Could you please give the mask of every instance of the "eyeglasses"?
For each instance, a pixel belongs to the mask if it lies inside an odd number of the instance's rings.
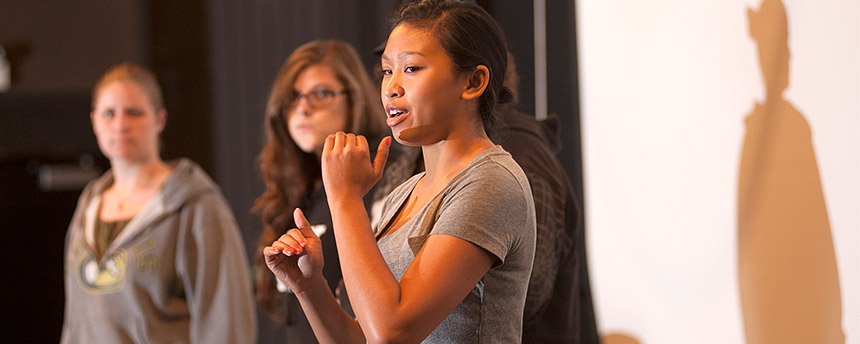
[[[289,109],[294,109],[304,97],[307,101],[309,106],[315,109],[324,108],[332,105],[335,100],[335,98],[343,94],[349,93],[348,90],[333,91],[329,90],[316,90],[304,94],[296,92],[293,92],[292,99],[289,104]]]

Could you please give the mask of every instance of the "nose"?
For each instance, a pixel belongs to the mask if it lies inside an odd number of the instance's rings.
[[[383,89],[383,94],[388,98],[397,98],[403,96],[404,90],[401,85],[397,76],[397,73],[393,73],[388,79],[387,81],[383,81],[382,85]]]
[[[117,119],[113,121],[116,130],[121,132],[125,131],[129,128],[130,120],[130,115],[125,111],[120,111],[115,115]]]
[[[309,117],[312,113],[312,109],[309,103],[309,100],[307,96],[303,96],[305,97],[300,97],[295,100],[296,101],[294,110],[305,117]]]

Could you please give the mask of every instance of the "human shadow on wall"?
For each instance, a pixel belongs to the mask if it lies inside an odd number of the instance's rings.
[[[737,224],[739,289],[746,339],[747,343],[843,343],[841,296],[832,236],[809,126],[804,117],[783,95],[789,84],[789,57],[787,16],[782,0],[764,0],[758,12],[748,8],[750,34],[757,43],[761,69],[766,91],[765,103],[756,103],[752,112],[746,119],[746,132],[739,170]]]

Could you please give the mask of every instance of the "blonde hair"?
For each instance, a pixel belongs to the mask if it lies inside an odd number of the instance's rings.
[[[111,67],[100,77],[95,86],[92,93],[92,108],[95,109],[97,100],[102,89],[109,84],[118,81],[131,81],[137,84],[146,93],[153,108],[157,112],[164,110],[164,106],[162,92],[156,77],[153,72],[146,68],[130,62],[125,62]]]

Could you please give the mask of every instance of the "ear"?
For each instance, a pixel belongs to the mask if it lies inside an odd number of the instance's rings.
[[[167,111],[164,109],[158,111],[156,115],[156,119],[158,126],[158,132],[160,133],[164,130],[166,123],[167,115]]]
[[[467,77],[467,84],[465,89],[461,95],[461,98],[465,100],[471,100],[479,98],[483,94],[487,87],[489,82],[490,76],[488,68],[483,65],[478,65]]]
[[[90,114],[91,125],[94,133],[95,133],[95,118],[96,114],[95,110],[92,110]]]

